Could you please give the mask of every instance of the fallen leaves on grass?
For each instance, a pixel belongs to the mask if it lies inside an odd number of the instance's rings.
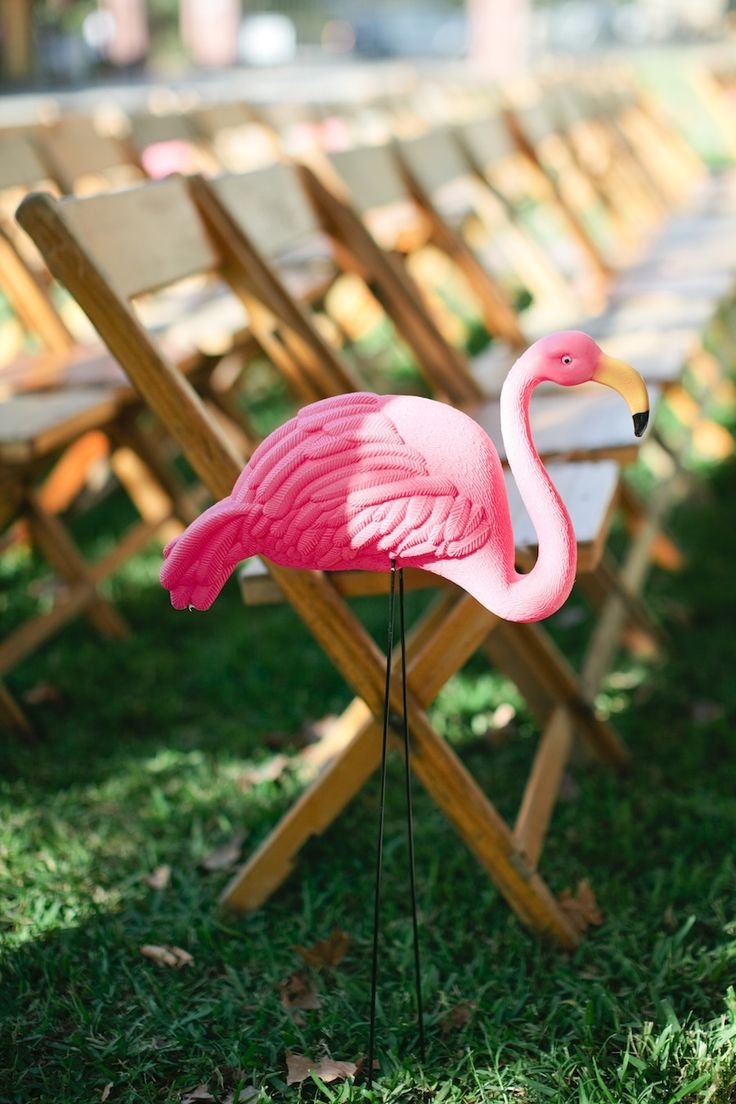
[[[461,1030],[467,1025],[471,1017],[474,1007],[470,1002],[463,1001],[456,1004],[440,1017],[438,1024],[442,1033],[448,1035]]]
[[[287,1085],[301,1083],[313,1074],[326,1083],[338,1080],[343,1080],[355,1075],[357,1068],[356,1063],[338,1061],[326,1056],[316,1061],[302,1055],[287,1051],[286,1055],[287,1073]]]
[[[577,889],[574,894],[569,889],[565,889],[558,897],[558,903],[575,930],[581,934],[591,925],[598,926],[602,924],[604,920],[603,914],[598,905],[594,894],[586,878],[578,883]]]
[[[302,969],[293,973],[279,984],[280,1001],[283,1007],[293,1014],[294,1021],[299,1025],[305,1022],[300,1010],[315,1010],[321,1007],[320,997],[312,979],[306,970]]]
[[[171,866],[167,864],[161,864],[155,868],[145,880],[149,887],[155,890],[163,890],[169,886],[171,879]]]
[[[238,785],[244,788],[266,782],[276,781],[288,766],[290,761],[288,757],[282,754],[278,754],[271,757],[258,766],[247,768],[238,775]]]
[[[215,1098],[211,1093],[207,1084],[203,1083],[190,1090],[186,1090],[182,1096],[181,1100],[181,1104],[196,1104],[196,1102],[205,1102],[205,1104],[214,1104]]]
[[[297,945],[292,948],[306,964],[316,969],[337,966],[344,958],[352,941],[350,936],[339,928],[334,928],[327,939],[317,941],[310,948]]]
[[[243,844],[247,833],[242,829],[237,831],[223,844],[209,852],[201,861],[202,868],[209,872],[226,870],[237,864],[240,859]]]
[[[258,1098],[260,1094],[260,1090],[253,1085],[249,1085],[242,1088],[236,1092],[229,1093],[222,1104],[253,1104]]]
[[[193,956],[186,951],[178,947],[170,945],[143,945],[140,949],[141,954],[164,966],[178,969],[193,963]]]
[[[102,1091],[100,1099],[101,1103],[102,1104],[107,1100],[114,1085],[114,1082],[110,1082],[105,1085]]]

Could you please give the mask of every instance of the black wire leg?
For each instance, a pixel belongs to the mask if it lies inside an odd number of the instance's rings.
[[[380,779],[379,816],[375,879],[371,986],[370,1005],[370,1021],[367,1063],[367,1088],[372,1088],[375,1045],[376,1007],[378,964],[378,945],[383,855],[387,755],[390,704],[391,673],[394,629],[394,610],[396,579],[396,563],[392,559],[391,565],[386,662],[386,672],[382,740],[382,753]]]
[[[403,731],[407,828],[411,905],[413,932],[416,1004],[420,1055],[425,1060],[425,1042],[421,980],[420,955],[417,906],[412,795],[410,745],[408,719],[404,598],[404,576],[402,567],[399,571],[399,613],[401,656]]]

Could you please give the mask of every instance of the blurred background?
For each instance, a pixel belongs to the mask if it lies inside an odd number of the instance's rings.
[[[348,60],[410,60],[419,63],[468,60],[482,64],[493,76],[530,63],[540,54],[682,47],[686,44],[721,42],[736,26],[736,0],[393,0],[375,0],[369,5],[357,0],[0,0],[0,71],[3,91],[64,89],[107,82],[138,82],[203,77],[225,70],[250,71],[298,65],[332,67]]]

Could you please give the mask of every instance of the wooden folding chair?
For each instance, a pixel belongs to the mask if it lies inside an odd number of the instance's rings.
[[[129,221],[139,232],[129,235],[130,247],[124,256],[99,230],[107,197],[59,201],[40,195],[26,199],[17,215],[61,280],[79,301],[144,398],[179,443],[196,471],[215,498],[229,494],[242,462],[188,384],[137,320],[131,302],[138,294],[194,271],[216,270],[226,277],[229,262],[193,213],[184,182],[174,179],[159,187],[165,189],[164,217],[140,208],[140,193],[127,193]],[[465,595],[452,591],[427,613],[414,630],[409,662],[408,698],[415,750],[412,762],[417,775],[492,878],[520,919],[535,931],[547,933],[564,946],[575,946],[578,935],[535,868],[569,750],[572,715],[580,705],[579,722],[602,758],[621,765],[627,756],[611,729],[596,719],[586,702],[568,692],[575,686],[574,677],[534,626],[518,627],[536,645],[540,685],[553,689],[555,702],[528,784],[520,823],[530,828],[514,834],[432,726],[425,709],[440,687],[499,626],[498,620]],[[296,850],[310,833],[327,825],[377,764],[376,719],[382,715],[386,659],[341,598],[339,581],[320,573],[294,571],[268,564],[271,577],[358,696],[338,723],[344,746],[328,772],[330,785],[314,786],[225,897],[235,907],[255,907],[280,883]],[[617,467],[606,464],[591,468],[599,481],[593,529],[605,534],[617,480]],[[161,248],[173,228],[177,228],[177,251]],[[400,713],[399,691],[393,694],[391,707]],[[144,215],[148,215],[146,233],[142,233]]]
[[[125,621],[99,590],[101,584],[129,558],[161,533],[168,540],[196,513],[193,504],[183,509],[184,495],[174,492],[176,504],[164,489],[170,480],[153,445],[127,419],[112,389],[93,387],[12,396],[0,402],[0,532],[18,521],[59,581],[52,609],[33,616],[5,634],[0,644],[0,679],[71,620],[84,613],[98,632],[111,638],[127,635]],[[86,563],[58,514],[76,494],[90,465],[109,453],[109,462],[137,510],[140,518],[119,537],[111,551],[94,563]],[[8,689],[0,685],[0,722],[30,735],[31,727],[18,706],[13,706]],[[177,508],[184,517],[175,521]]]

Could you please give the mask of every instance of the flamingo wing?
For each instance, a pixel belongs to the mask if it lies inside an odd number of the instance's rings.
[[[384,399],[372,394],[356,393],[318,402],[306,408],[259,446],[233,490],[232,498],[250,519],[249,545],[275,561],[290,566],[326,570],[352,567],[370,570],[386,570],[390,559],[418,564],[440,558],[468,556],[489,539],[490,519],[484,505],[473,502],[448,478],[429,472],[423,454],[406,443],[382,408]]]

